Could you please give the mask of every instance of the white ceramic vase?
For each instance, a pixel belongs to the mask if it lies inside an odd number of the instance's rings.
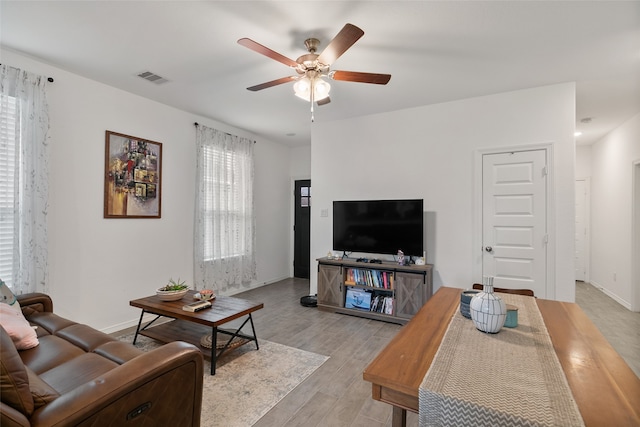
[[[470,312],[472,320],[478,330],[488,333],[498,333],[504,325],[506,318],[507,311],[505,302],[493,292],[493,276],[485,276],[483,279],[483,291],[477,294],[471,299],[470,306]]]

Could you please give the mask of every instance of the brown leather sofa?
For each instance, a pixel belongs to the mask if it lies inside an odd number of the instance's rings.
[[[86,325],[76,323],[55,315],[50,297],[44,294],[26,294],[17,297],[23,313],[30,324],[35,325],[39,343],[35,348],[18,351],[4,328],[0,328],[1,384],[0,425],[4,427],[23,426],[150,426],[199,426],[202,400],[203,362],[201,353],[195,346],[182,342],[174,342],[148,352],[143,352],[130,344],[119,341]]]

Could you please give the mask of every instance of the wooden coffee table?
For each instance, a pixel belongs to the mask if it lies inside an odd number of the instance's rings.
[[[238,340],[242,343],[255,342],[257,351],[259,347],[252,317],[253,312],[264,307],[263,303],[259,303],[233,297],[219,296],[212,300],[212,307],[196,312],[189,312],[182,309],[184,305],[194,302],[194,295],[197,291],[189,291],[180,301],[162,301],[156,295],[130,301],[131,306],[142,309],[139,321],[133,341],[134,345],[139,334],[152,338],[161,342],[184,341],[193,344],[200,349],[204,357],[210,357],[211,363],[211,375],[215,375],[216,361],[223,353],[237,346]],[[239,328],[231,330],[218,328],[222,325],[247,316]],[[210,349],[201,345],[202,338],[208,335],[212,336]],[[146,312],[157,316],[143,326],[143,317]],[[223,345],[218,346],[218,334],[225,335],[228,339]],[[251,327],[251,335],[244,334],[240,331],[249,322]],[[161,317],[173,319],[174,320],[152,326]]]

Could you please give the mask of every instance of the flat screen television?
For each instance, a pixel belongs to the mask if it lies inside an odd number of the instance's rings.
[[[401,249],[406,256],[423,256],[423,199],[407,199],[400,200],[333,201],[333,249],[337,251],[352,252],[360,252],[378,254],[396,254]]]

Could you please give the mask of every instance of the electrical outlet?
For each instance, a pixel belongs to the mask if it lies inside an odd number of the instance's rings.
[[[613,276],[613,281],[615,282],[617,279],[617,275],[614,271]]]
[[[323,217],[328,217],[328,209],[324,208],[326,209],[321,209],[320,216]]]

